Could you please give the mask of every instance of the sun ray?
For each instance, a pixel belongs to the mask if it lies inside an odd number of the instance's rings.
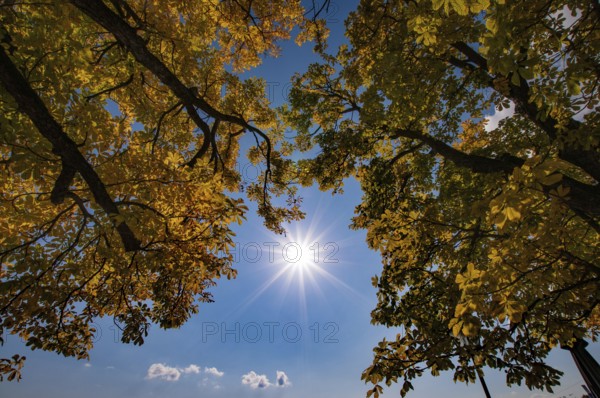
[[[276,237],[270,237],[270,243],[275,245],[275,254],[273,258],[269,252],[269,262],[260,264],[262,271],[274,270],[274,274],[250,294],[229,316],[245,311],[250,305],[271,289],[275,289],[281,295],[280,306],[289,305],[291,300],[295,300],[298,309],[303,322],[308,321],[309,311],[309,297],[317,297],[321,303],[327,304],[327,298],[323,289],[324,285],[334,286],[335,290],[354,300],[364,301],[368,299],[325,268],[332,270],[351,264],[346,261],[342,263],[338,257],[340,245],[345,246],[349,243],[345,240],[335,242],[327,237],[334,235],[335,222],[324,227],[317,223],[324,218],[320,216],[321,211],[317,210],[310,221],[299,222],[290,227],[285,235]]]
[[[235,308],[236,309],[228,313],[226,317],[232,317],[238,313],[242,312],[251,304],[255,301],[266,291],[279,279],[289,273],[286,268],[282,268],[274,275],[270,279],[265,282],[245,299],[243,303]]]

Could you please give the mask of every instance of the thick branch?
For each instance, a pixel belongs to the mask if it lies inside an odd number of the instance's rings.
[[[210,140],[205,138],[201,147],[187,163],[185,163],[185,166],[194,167],[198,159],[202,157],[206,152],[210,146],[210,142],[213,141],[215,136],[216,136],[217,130],[219,126],[219,120],[217,119],[214,123],[210,133]]]
[[[211,134],[209,126],[197,113],[196,107],[209,116],[222,122],[227,122],[241,126],[245,129],[261,136],[266,142],[268,148],[266,159],[267,165],[266,176],[270,175],[270,163],[271,143],[267,135],[240,117],[222,113],[213,107],[198,95],[194,88],[189,88],[158,58],[147,48],[146,41],[137,34],[136,30],[104,4],[101,0],[69,0],[72,4],[94,21],[110,32],[134,57],[138,62],[149,70],[181,100],[191,118],[204,133],[203,155],[210,146]]]
[[[75,142],[65,133],[60,125],[52,116],[41,99],[22,75],[1,46],[0,47],[0,80],[6,90],[16,101],[20,109],[27,114],[41,134],[52,144],[54,153],[60,157],[64,165],[80,174],[90,189],[95,200],[110,217],[121,238],[126,251],[133,251],[139,249],[139,243],[130,227],[123,221],[119,222],[115,218],[120,215],[118,209],[96,171],[79,151]],[[63,169],[52,192],[52,203],[60,203],[64,197],[70,183],[75,174],[71,171]]]
[[[76,173],[76,170],[68,165],[64,160],[61,167],[62,168],[60,173],[51,192],[51,196],[50,196],[52,204],[59,204],[63,202],[69,191],[69,186],[75,177]]]
[[[515,167],[520,167],[524,163],[521,159],[509,155],[500,160],[472,154],[468,154],[456,149],[449,145],[431,136],[412,130],[397,130],[392,138],[403,137],[419,140],[432,148],[435,152],[459,166],[468,168],[477,173],[512,173]]]
[[[211,117],[242,126],[249,127],[247,122],[240,117],[224,114],[215,109],[202,98],[197,96],[194,89],[186,87],[176,75],[159,59],[147,48],[145,40],[137,34],[136,30],[123,20],[111,10],[100,0],[71,0],[72,4],[93,20],[113,34],[118,41],[122,43],[138,62],[147,68],[181,100],[186,106],[193,105],[201,110]],[[194,119],[193,115],[189,115]]]
[[[559,123],[556,119],[549,115],[542,120],[542,112],[535,104],[530,101],[530,89],[526,80],[519,76],[519,85],[516,85],[511,82],[510,76],[502,76],[509,80],[509,89],[508,98],[515,102],[528,118],[545,132],[551,140],[556,140],[561,134],[558,128]],[[589,150],[567,146],[559,151],[559,157],[579,167],[600,183],[600,160],[596,147]],[[486,59],[464,42],[453,43],[453,47],[465,56],[469,61],[460,60],[452,56],[449,60],[450,63],[462,69],[472,69],[476,68],[487,74],[486,83],[490,88],[496,90],[494,83],[494,77],[490,76],[488,64]],[[582,123],[571,118],[565,128],[569,131],[575,131],[581,128]]]
[[[429,146],[437,153],[445,159],[449,160],[458,166],[467,168],[477,173],[497,173],[512,174],[514,168],[522,166],[525,162],[520,158],[507,154],[498,159],[465,153],[429,135],[417,131],[397,129],[391,138],[403,137],[417,140]],[[549,196],[551,191],[556,189],[560,185],[564,185],[570,189],[570,197],[564,200],[570,208],[578,214],[584,213],[593,217],[600,217],[600,191],[598,186],[594,186],[588,185],[564,175],[561,181],[555,184],[543,187],[545,194]]]

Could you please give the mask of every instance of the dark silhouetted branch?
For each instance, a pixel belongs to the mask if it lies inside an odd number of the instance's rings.
[[[109,216],[120,236],[126,251],[133,251],[139,249],[140,244],[133,232],[125,222],[119,219],[120,213],[118,209],[96,171],[79,151],[76,144],[63,130],[61,125],[54,119],[41,99],[28,83],[1,46],[0,47],[0,81],[9,94],[15,99],[21,111],[27,114],[41,134],[52,144],[53,152],[60,157],[67,170],[61,171],[51,195],[53,203],[60,203],[65,197],[68,187],[74,176],[73,170],[77,171],[87,184],[96,202]]]

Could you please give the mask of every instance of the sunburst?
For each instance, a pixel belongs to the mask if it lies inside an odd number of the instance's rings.
[[[261,265],[273,271],[273,275],[245,299],[243,305],[236,308],[236,312],[244,309],[270,289],[278,289],[283,304],[287,299],[298,300],[302,317],[305,321],[308,317],[307,294],[316,294],[319,298],[326,299],[326,295],[322,289],[323,284],[332,286],[338,291],[363,300],[362,295],[325,269],[334,266],[341,266],[340,250],[343,242],[336,242],[329,239],[332,226],[324,227],[318,225],[317,220],[321,219],[316,213],[310,222],[305,221],[296,223],[289,228],[284,236],[279,236],[269,243],[269,254],[263,253],[261,260]]]

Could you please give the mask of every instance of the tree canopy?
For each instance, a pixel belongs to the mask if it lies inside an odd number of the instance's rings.
[[[265,55],[278,55],[277,41],[290,38],[292,28],[299,27],[298,43],[311,38],[323,25],[314,18],[307,19],[299,0],[151,1],[89,0],[29,2],[0,0],[0,333],[18,334],[30,346],[84,359],[92,345],[94,330],[90,322],[96,317],[111,316],[123,331],[121,340],[141,345],[152,322],[164,328],[177,327],[198,311],[198,303],[212,300],[208,289],[219,277],[235,277],[230,250],[233,244],[230,224],[242,222],[247,208],[238,193],[243,189],[249,199],[256,201],[268,227],[281,233],[281,222],[303,217],[294,199],[280,208],[270,202],[274,194],[294,197],[294,190],[278,181],[282,176],[286,149],[279,144],[284,133],[265,95],[265,81],[255,78],[240,79],[240,73],[257,66]],[[257,138],[247,157],[252,161],[266,163],[266,170],[259,182],[243,186],[236,166],[243,132]],[[10,379],[18,377],[23,358],[18,355],[0,360],[0,371]]]
[[[142,344],[152,322],[164,328],[178,327],[198,311],[198,303],[211,300],[209,289],[219,277],[233,278],[231,224],[243,222],[247,208],[239,193],[256,202],[267,227],[282,233],[281,222],[302,218],[296,197],[295,183],[342,191],[344,178],[352,176],[360,181],[364,194],[351,227],[366,229],[368,245],[382,254],[383,272],[372,280],[378,291],[378,304],[372,315],[373,322],[398,329],[397,338],[375,346],[373,363],[363,372],[363,380],[374,385],[367,395],[379,396],[383,383],[403,382],[401,393],[405,396],[417,376],[451,371],[456,381],[473,382],[488,366],[506,371],[507,383],[552,389],[561,374],[543,361],[551,349],[598,336],[600,295],[600,118],[598,114],[600,82],[600,7],[596,0],[513,0],[363,0],[346,22],[349,43],[330,55],[322,22],[315,20],[320,8],[314,5],[310,20],[298,0],[168,0],[84,0],[29,2],[0,0],[0,331],[20,335],[29,346],[85,359],[93,343],[93,318],[111,315],[123,330],[122,341]],[[323,60],[295,78],[289,105],[273,111],[266,97],[264,80],[239,76],[259,64],[263,55],[278,55],[277,41],[289,38],[294,27],[300,27],[299,42],[315,39]],[[253,162],[265,162],[265,171],[258,182],[244,186],[235,167],[244,133],[256,138],[246,157]],[[18,378],[24,357],[0,358],[0,377]],[[317,154],[294,164],[288,157],[294,149]],[[293,148],[284,138],[285,127],[298,131]],[[494,111],[507,116],[496,125],[489,121]],[[273,196],[288,196],[286,205],[276,207]]]
[[[600,296],[600,117],[598,112],[600,81],[600,7],[597,1],[425,0],[363,0],[346,22],[348,42],[332,55],[322,46],[322,61],[295,77],[289,105],[281,109],[285,119],[298,133],[295,147],[319,153],[298,163],[296,180],[306,185],[317,182],[322,189],[343,190],[343,179],[353,175],[360,181],[364,194],[351,227],[366,229],[368,245],[382,254],[383,272],[372,280],[378,291],[378,304],[371,321],[399,330],[396,339],[382,341],[374,349],[373,363],[363,372],[363,380],[374,385],[367,395],[379,396],[383,384],[402,382],[402,396],[412,389],[411,381],[427,372],[451,371],[455,381],[474,382],[486,366],[505,371],[507,383],[551,390],[562,373],[543,362],[552,347],[572,345],[577,339],[597,337]],[[488,117],[495,112],[508,116],[494,126]]]

